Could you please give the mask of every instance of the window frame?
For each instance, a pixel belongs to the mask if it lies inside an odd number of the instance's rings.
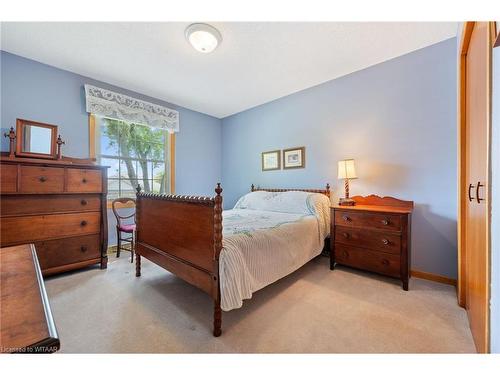
[[[165,154],[165,159],[164,163],[168,166],[169,174],[168,172],[167,183],[169,187],[169,194],[175,194],[175,133],[169,133],[169,135],[165,147],[166,147]],[[97,120],[95,114],[89,114],[88,118],[89,124],[89,156],[92,161],[97,161],[97,146],[96,137],[97,133],[96,126]],[[112,199],[107,198],[107,208],[111,208],[112,203]],[[134,206],[132,202],[128,204],[122,207],[132,207]],[[107,185],[106,190],[107,192]]]

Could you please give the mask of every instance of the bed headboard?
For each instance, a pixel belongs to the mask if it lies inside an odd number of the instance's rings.
[[[288,188],[267,188],[255,187],[252,183],[251,188],[251,192],[258,191],[278,192],[295,191],[300,191],[323,194],[330,198],[330,186],[328,182],[325,189],[310,189]]]

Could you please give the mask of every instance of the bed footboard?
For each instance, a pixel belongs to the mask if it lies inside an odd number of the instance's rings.
[[[222,189],[219,182],[215,189],[215,197],[167,195],[144,193],[138,188],[136,204],[136,276],[141,276],[141,255],[209,294],[214,299],[214,336],[221,336],[221,318],[219,272],[219,257],[222,246]]]

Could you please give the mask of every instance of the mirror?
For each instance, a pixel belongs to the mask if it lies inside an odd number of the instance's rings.
[[[16,156],[24,156],[54,159],[56,158],[56,146],[57,126],[27,120],[17,119],[17,145]]]
[[[22,140],[23,138],[22,151],[25,152],[37,153],[46,154],[50,154],[51,150],[51,136],[52,130],[48,128],[38,126],[30,125],[26,125],[23,129]]]

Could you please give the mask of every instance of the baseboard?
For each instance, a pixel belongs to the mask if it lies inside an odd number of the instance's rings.
[[[110,253],[116,253],[117,249],[117,245],[111,245],[107,247],[107,252]]]
[[[108,245],[107,252],[110,253],[116,253],[117,251],[117,245],[110,245],[109,247]],[[122,250],[125,250],[130,251],[130,250],[126,248],[128,247],[129,249],[130,245],[131,244],[126,244],[122,245]]]
[[[424,279],[437,282],[455,286],[457,286],[457,280],[455,279],[444,276],[417,270],[411,270],[411,276],[417,278]]]

